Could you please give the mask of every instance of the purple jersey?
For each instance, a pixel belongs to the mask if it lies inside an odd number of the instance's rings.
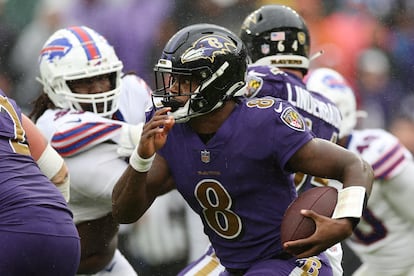
[[[283,251],[280,239],[280,225],[284,212],[293,199],[297,196],[291,173],[285,169],[287,162],[296,151],[312,139],[313,135],[306,126],[303,119],[291,104],[285,101],[271,97],[243,99],[206,145],[188,124],[176,124],[170,132],[166,144],[159,152],[166,160],[176,183],[176,187],[193,209],[200,215],[204,225],[204,231],[209,237],[219,259],[224,266],[236,269],[244,269],[259,261],[277,257]]]
[[[289,101],[301,114],[304,118],[307,125],[312,131],[316,137],[331,141],[336,142],[338,136],[341,117],[339,109],[329,99],[318,93],[306,90],[306,86],[302,80],[294,75],[283,71],[273,66],[250,65],[248,69],[248,75],[247,79],[248,85],[248,97],[259,97],[270,96]],[[328,185],[328,180],[303,174],[298,172],[295,176],[295,182],[300,193],[314,186]]]
[[[1,127],[0,136],[0,151],[2,158],[0,158],[1,177],[0,178],[0,229],[13,231],[15,230],[39,233],[59,234],[53,229],[36,229],[31,223],[32,220],[37,221],[42,216],[43,212],[45,216],[53,215],[49,220],[64,223],[72,223],[72,217],[63,197],[53,184],[43,175],[31,156],[26,140],[24,131],[22,127],[20,110],[16,105],[14,101],[8,98],[1,91],[0,96],[0,123]],[[41,210],[45,208],[39,206],[49,207],[46,210]],[[56,209],[56,212],[52,212],[51,209]]]
[[[80,257],[80,239],[72,219],[72,214],[68,208],[62,195],[50,180],[42,174],[39,168],[30,155],[21,121],[21,111],[14,101],[6,97],[4,93],[0,90],[0,170],[0,243],[2,247],[0,254],[1,263],[0,270],[0,275],[74,275],[78,268]]]
[[[248,69],[248,85],[251,96],[257,97],[270,96],[289,101],[301,114],[305,119],[307,125],[313,131],[317,137],[335,142],[338,134],[341,118],[340,112],[336,106],[331,101],[320,94],[306,90],[306,86],[301,79],[294,75],[285,72],[275,67],[267,66],[250,65]]]

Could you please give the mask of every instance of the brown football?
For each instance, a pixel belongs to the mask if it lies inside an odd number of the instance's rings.
[[[332,187],[324,186],[309,189],[298,196],[289,206],[285,213],[282,221],[280,234],[282,244],[287,241],[291,241],[306,238],[310,236],[314,233],[316,226],[313,220],[300,214],[300,210],[305,209],[312,210],[321,215],[331,217],[335,208],[337,201],[337,189]]]

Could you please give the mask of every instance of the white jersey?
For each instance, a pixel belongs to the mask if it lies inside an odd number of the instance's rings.
[[[347,241],[348,244],[360,258],[369,273],[363,275],[410,275],[408,271],[414,267],[414,204],[412,198],[414,191],[414,166],[411,155],[405,147],[392,134],[380,129],[367,129],[365,130],[354,130],[347,148],[359,155],[371,165],[375,175],[375,179],[367,208],[353,234]]]
[[[71,195],[69,206],[73,213],[75,224],[101,217],[111,212],[112,208],[112,189],[128,165],[125,159],[117,154],[122,127],[126,124],[135,125],[145,122],[145,111],[152,105],[151,100],[150,90],[143,80],[134,75],[128,75],[121,79],[121,90],[119,106],[119,110],[114,114],[113,119],[107,119],[90,112],[80,112],[60,109],[48,110],[38,119],[37,125],[58,152],[64,157],[69,169],[71,178]]]

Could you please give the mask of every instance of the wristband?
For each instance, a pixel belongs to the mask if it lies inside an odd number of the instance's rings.
[[[43,174],[50,179],[51,179],[59,172],[62,167],[64,163],[64,161],[62,157],[52,148],[50,144],[47,144],[47,145],[40,157],[36,162],[38,165]]]
[[[332,216],[333,219],[346,218],[359,218],[362,216],[362,212],[366,204],[365,188],[361,186],[352,186],[343,189],[338,192],[338,198],[336,206]]]
[[[150,169],[153,161],[155,157],[155,154],[150,157],[146,159],[143,158],[138,155],[137,151],[138,145],[134,150],[129,160],[129,163],[133,169],[134,168],[137,172],[148,172]]]

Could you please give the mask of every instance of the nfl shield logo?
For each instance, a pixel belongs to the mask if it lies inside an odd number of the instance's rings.
[[[262,54],[266,55],[269,54],[270,50],[270,48],[269,44],[262,44],[261,46],[261,50]]]
[[[210,152],[206,150],[202,150],[201,153],[201,161],[204,163],[209,163],[210,161]]]

